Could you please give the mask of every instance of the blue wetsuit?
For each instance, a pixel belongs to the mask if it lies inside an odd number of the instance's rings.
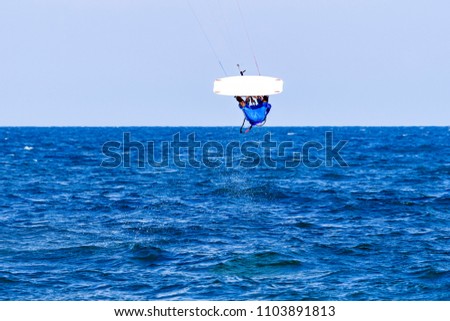
[[[262,100],[258,100],[258,104],[256,105],[249,105],[247,102],[245,107],[239,106],[242,110],[247,120],[252,126],[260,124],[264,122],[266,118],[268,113],[270,112],[271,106],[272,105],[267,102],[263,102]]]

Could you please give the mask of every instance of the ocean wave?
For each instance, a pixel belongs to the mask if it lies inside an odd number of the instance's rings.
[[[137,243],[131,247],[129,252],[130,256],[131,259],[136,260],[147,262],[157,262],[165,259],[164,251],[160,248],[148,245],[145,245]]]

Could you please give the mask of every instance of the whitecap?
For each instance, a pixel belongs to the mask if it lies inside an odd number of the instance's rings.
[[[33,150],[33,147],[29,146],[25,146],[24,149],[25,150],[29,151]]]

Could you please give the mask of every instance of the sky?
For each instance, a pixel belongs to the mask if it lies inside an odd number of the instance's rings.
[[[266,124],[271,126],[450,126],[450,1],[445,0],[151,0],[5,0],[0,2],[0,126],[240,126],[243,116],[233,98],[212,94],[214,80],[225,75],[218,62],[222,63],[228,76],[238,75],[237,63],[247,70],[247,74],[258,74],[253,57],[257,59],[261,74],[282,78],[285,84],[283,93],[270,97],[272,109]]]

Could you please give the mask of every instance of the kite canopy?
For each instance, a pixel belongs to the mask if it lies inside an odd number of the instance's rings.
[[[229,96],[268,96],[278,94],[283,91],[283,80],[274,77],[260,76],[235,76],[229,77],[219,78],[215,80],[213,90],[215,94]]]

